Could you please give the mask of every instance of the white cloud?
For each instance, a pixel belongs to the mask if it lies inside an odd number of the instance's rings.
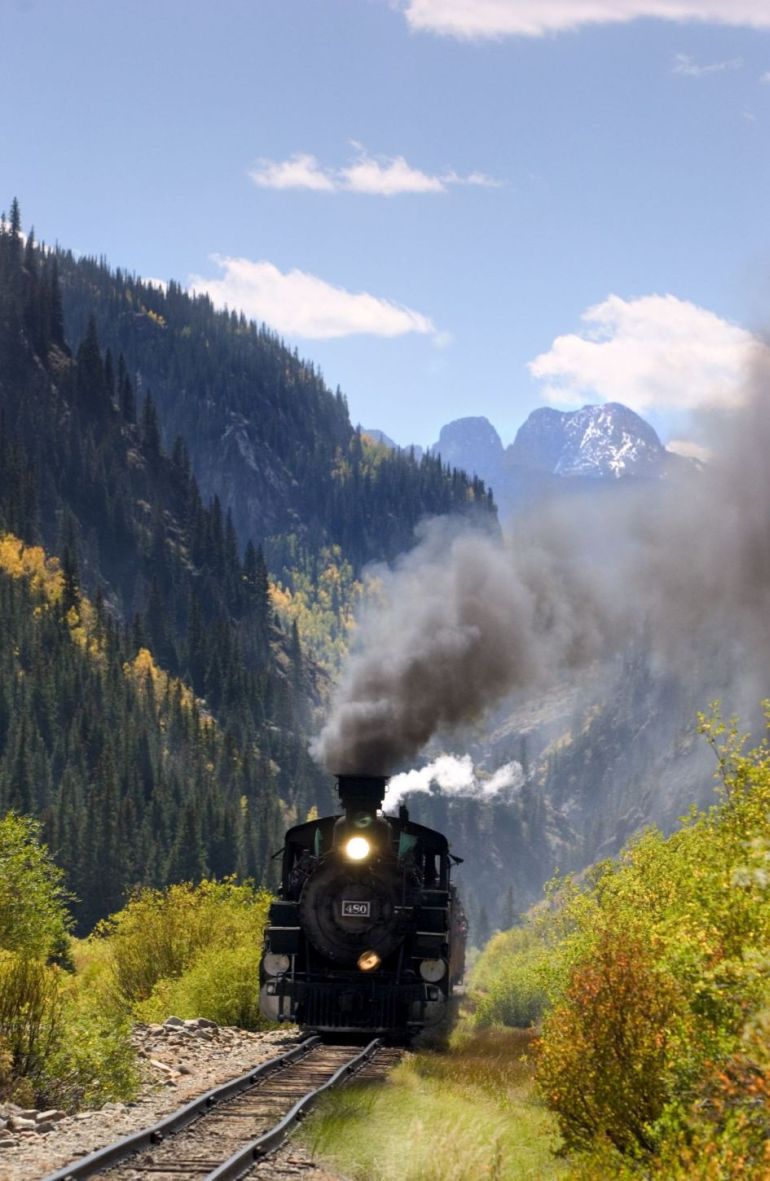
[[[699,78],[729,70],[742,68],[743,61],[740,57],[706,64],[698,64],[690,55],[680,53],[675,55],[672,73],[688,77]]]
[[[505,182],[492,177],[480,171],[474,171],[464,178],[455,176],[456,175],[451,173],[452,183],[459,183],[471,186],[495,188],[505,187]]]
[[[402,0],[401,5],[411,29],[471,40],[498,38],[506,36],[541,36],[594,24],[624,23],[645,17],[680,22],[703,22],[755,28],[770,28],[770,6],[761,0]]]
[[[410,193],[443,192],[446,186],[442,179],[428,174],[410,166],[404,158],[400,156],[384,162],[368,156],[363,156],[354,163],[342,169],[338,187],[354,192],[389,196],[397,194]]]
[[[314,275],[294,269],[284,274],[270,262],[212,255],[212,259],[224,273],[218,278],[190,276],[189,289],[196,294],[207,294],[216,305],[242,310],[249,318],[266,323],[282,334],[313,339],[325,339],[363,334],[392,338],[413,332],[441,339],[441,335],[428,317],[409,308],[364,292],[354,293],[333,285]]]
[[[742,400],[747,371],[754,360],[769,352],[752,333],[694,304],[669,294],[647,296],[627,301],[615,294],[583,313],[584,333],[558,336],[550,348],[527,365],[534,378],[546,382],[543,393],[548,402],[580,406],[588,397],[619,401],[636,410],[734,406]]]
[[[759,81],[763,84],[770,84],[770,71],[765,71],[760,77]]]
[[[248,173],[256,186],[277,189],[302,188],[317,191],[332,191],[335,187],[333,180],[324,171],[316,158],[312,154],[298,153],[284,162],[276,162],[265,159],[258,161],[257,166]]]
[[[389,196],[404,194],[442,193],[452,186],[500,187],[503,183],[477,170],[464,177],[452,170],[439,174],[430,174],[410,165],[403,156],[389,157],[374,157],[358,144],[353,145],[360,150],[357,157],[342,168],[333,168],[321,165],[315,156],[305,153],[298,153],[281,162],[262,158],[248,174],[258,187],[281,189],[295,188],[327,192],[350,192],[363,194]]]

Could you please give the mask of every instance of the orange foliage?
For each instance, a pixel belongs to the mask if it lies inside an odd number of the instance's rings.
[[[763,1013],[744,1035],[741,1050],[719,1066],[712,1064],[707,1068],[705,1076],[682,1132],[665,1154],[655,1175],[681,1181],[722,1181],[726,1178],[737,1181],[766,1181],[770,1176],[770,1047],[767,1036],[770,1029],[770,1014]]]
[[[604,1139],[621,1152],[652,1149],[650,1127],[661,1114],[667,1099],[666,1062],[669,1029],[680,1007],[679,989],[671,977],[656,969],[649,948],[631,934],[620,946],[616,933],[603,933],[590,960],[579,963],[573,971],[563,1000],[547,1015],[537,1057],[537,1086],[556,1113],[568,1148],[581,1148]]]
[[[0,571],[11,577],[26,580],[32,592],[40,601],[39,609],[49,610],[61,604],[64,589],[64,577],[58,557],[48,557],[41,547],[28,545],[12,534],[3,532],[0,536]],[[124,672],[141,694],[147,692],[150,687],[159,712],[173,697],[184,710],[192,710],[195,703],[194,693],[183,681],[172,677],[156,664],[151,652],[146,648],[141,648],[134,659],[124,665]],[[66,622],[72,639],[94,659],[101,661],[104,656],[104,644],[95,608],[87,597],[81,593],[77,607],[71,607],[66,615]],[[200,722],[205,726],[213,725],[212,719],[203,714]]]
[[[179,679],[171,676],[157,664],[149,649],[141,647],[133,660],[124,663],[124,673],[140,694],[151,694],[159,714],[163,712],[171,700],[175,700],[182,709],[190,712],[196,704],[196,698],[188,685]],[[211,726],[215,724],[210,716],[203,714],[200,719],[202,726]]]
[[[29,546],[13,534],[3,532],[0,536],[0,570],[13,578],[25,579],[34,595],[39,596],[42,606],[50,609],[59,606],[64,590],[64,577],[58,557],[47,557],[42,547]],[[99,661],[103,656],[104,648],[99,632],[96,611],[87,596],[81,596],[78,607],[68,610],[66,621],[73,641]]]

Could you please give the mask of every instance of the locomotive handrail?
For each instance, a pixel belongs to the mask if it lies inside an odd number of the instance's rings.
[[[218,1103],[246,1089],[259,1079],[303,1057],[319,1044],[321,1039],[315,1035],[303,1039],[299,1045],[281,1055],[271,1058],[240,1076],[206,1092],[191,1102],[152,1125],[91,1153],[46,1176],[42,1181],[80,1181],[104,1169],[120,1163],[130,1156],[163,1141],[167,1135],[180,1131],[200,1115]]]
[[[292,1126],[301,1119],[322,1093],[333,1088],[357,1070],[376,1054],[383,1044],[382,1038],[377,1038],[372,1041],[357,1055],[338,1069],[327,1081],[298,1100],[286,1115],[271,1129],[240,1149],[221,1165],[205,1177],[204,1181],[237,1181],[249,1171],[257,1160],[279,1144]]]

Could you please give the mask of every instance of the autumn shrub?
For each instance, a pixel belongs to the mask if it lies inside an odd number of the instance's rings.
[[[726,729],[716,717],[701,725],[717,756],[722,795],[720,803],[702,815],[692,814],[670,838],[651,830],[636,838],[615,862],[604,862],[581,880],[561,880],[551,890],[548,903],[531,921],[549,949],[540,969],[550,1006],[544,1022],[537,1069],[538,1085],[558,1117],[567,1144],[584,1151],[575,1176],[632,1176],[725,1178],[770,1176],[765,1156],[768,1128],[766,1039],[758,1035],[768,1003],[768,948],[770,944],[770,751],[765,743],[746,755],[734,727]]]
[[[122,1008],[145,1020],[161,1020],[171,1012],[179,1016],[206,1016],[221,1023],[240,1024],[254,1029],[259,1023],[257,1000],[259,960],[270,895],[262,889],[228,880],[174,885],[165,890],[144,889],[136,893],[124,909],[99,925],[93,939],[106,941],[114,994]]]
[[[41,1072],[45,1063],[62,1038],[63,1029],[60,970],[39,959],[28,957],[13,951],[0,951],[0,1039],[11,1059],[11,1068],[8,1081],[23,1078],[35,1079]]]
[[[70,1109],[115,1098],[130,1098],[137,1084],[128,1025],[100,1004],[100,996],[71,967],[67,896],[62,885],[62,874],[41,842],[39,823],[11,812],[0,820],[0,1097],[9,1097],[25,1105],[61,1106]]]
[[[748,753],[734,726],[725,727],[716,715],[701,721],[701,729],[716,754],[721,800],[704,814],[693,811],[670,837],[651,829],[636,836],[617,858],[599,863],[577,877],[556,878],[548,887],[545,900],[527,916],[524,926],[494,937],[470,975],[471,1025],[492,1028],[536,1021],[545,1009],[537,1056],[537,1086],[557,1116],[575,1178],[629,1177],[728,1179],[770,1178],[770,955],[770,749],[765,741]]]
[[[770,1006],[752,1014],[746,1023],[735,1051],[718,1062],[707,1062],[698,1086],[687,1105],[674,1111],[675,1118],[665,1121],[659,1153],[648,1162],[648,1177],[661,1181],[764,1181],[770,1176]]]
[[[671,1092],[668,1064],[670,1029],[681,1021],[685,1003],[677,983],[658,966],[648,947],[632,934],[620,939],[614,931],[603,932],[589,960],[575,966],[562,1003],[555,1005],[546,1017],[538,1059],[538,1086],[557,1115],[566,1146],[577,1149],[606,1138],[621,1153],[654,1148],[653,1126],[663,1111]]]
[[[148,999],[136,1007],[137,1016],[146,1020],[160,1021],[171,1013],[183,1018],[204,1016],[219,1023],[254,1030],[265,1026],[259,1010],[259,965],[262,944],[249,942],[233,947],[216,946],[203,950],[180,976],[159,981]]]

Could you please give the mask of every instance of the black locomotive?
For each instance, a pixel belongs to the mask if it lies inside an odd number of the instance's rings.
[[[343,815],[316,819],[287,830],[279,900],[271,905],[260,972],[261,1010],[268,1019],[290,1021],[320,1033],[378,1033],[406,1039],[441,1020],[464,967],[465,917],[450,878],[451,863],[461,860],[450,855],[447,840],[441,833],[410,821],[405,806],[393,817],[380,812],[387,780],[384,776],[337,776]]]

